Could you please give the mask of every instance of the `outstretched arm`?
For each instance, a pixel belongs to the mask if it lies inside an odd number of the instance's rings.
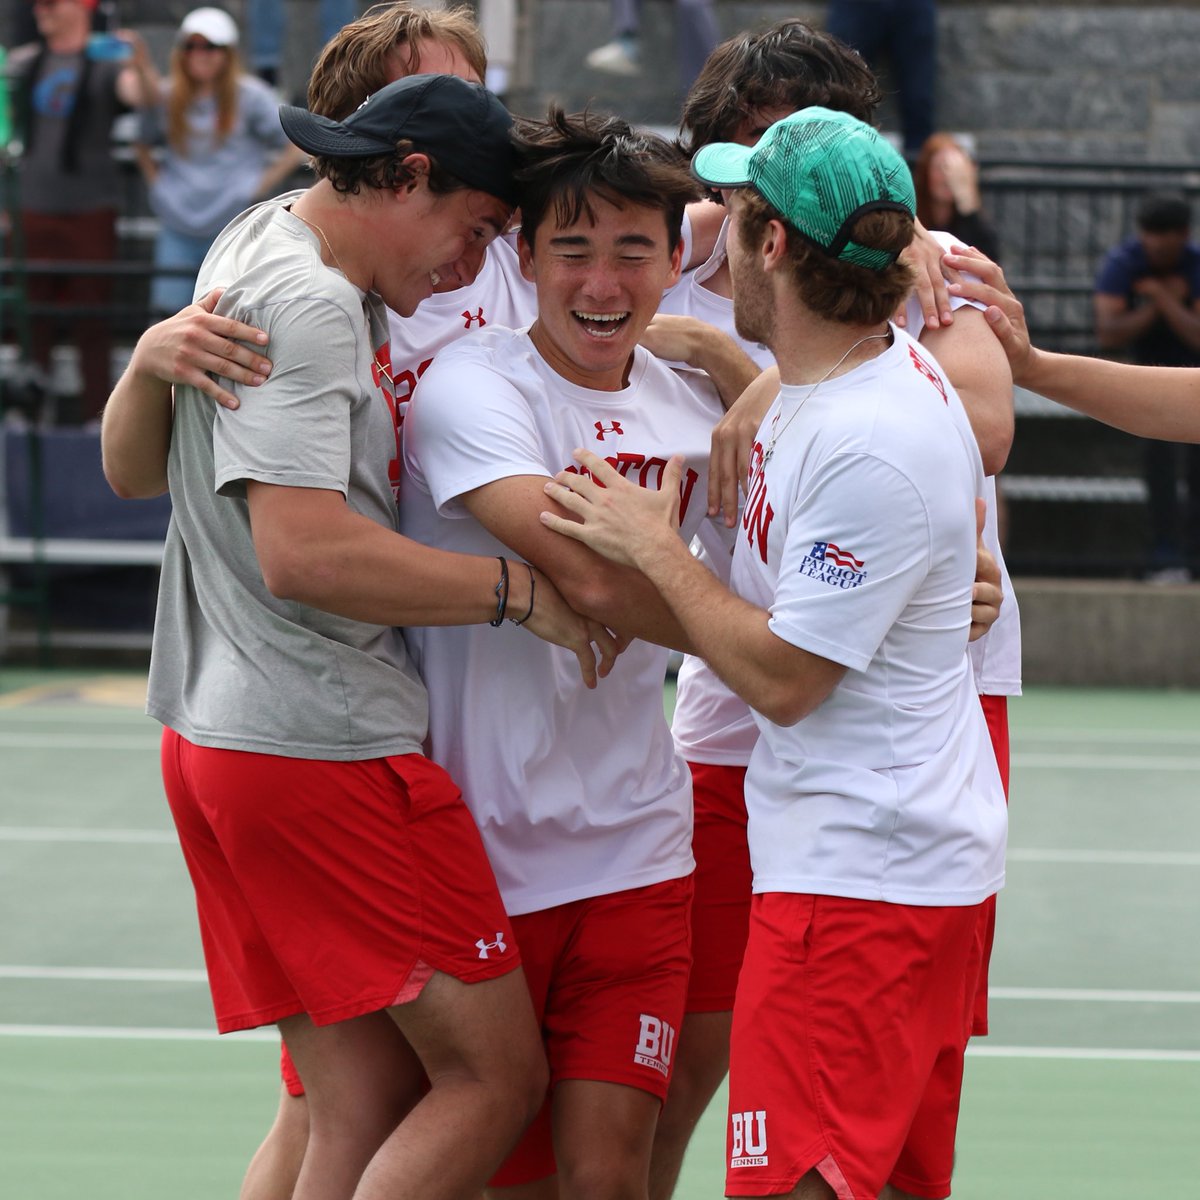
[[[103,468],[109,484],[121,498],[149,498],[167,491],[167,466],[172,424],[172,385],[176,383],[192,385],[229,409],[239,407],[236,395],[222,387],[212,375],[253,387],[265,381],[272,364],[260,353],[268,335],[250,326],[213,313],[222,293],[219,288],[172,317],[149,328],[138,340],[128,367],[115,386],[104,411],[101,434]]]
[[[974,274],[979,280],[964,280],[951,288],[956,294],[988,304],[985,317],[1008,357],[1016,383],[1114,427],[1139,436],[1185,442],[1200,442],[1200,369],[1142,366],[1045,351],[1031,345],[1022,305],[1009,288],[1000,267],[974,250],[947,255],[948,264]]]

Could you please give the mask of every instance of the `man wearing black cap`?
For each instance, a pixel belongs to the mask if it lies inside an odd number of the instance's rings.
[[[476,1193],[540,1102],[546,1074],[516,945],[474,823],[449,777],[422,756],[427,702],[396,625],[501,623],[511,610],[538,635],[575,649],[586,679],[595,680],[589,635],[608,636],[570,611],[547,579],[517,561],[428,550],[397,535],[398,425],[383,303],[404,315],[431,293],[439,269],[501,231],[512,209],[508,113],[482,88],[450,76],[415,76],[384,87],[343,123],[288,108],[280,116],[291,139],[315,156],[316,185],[243,213],[219,236],[200,271],[200,291],[224,286],[219,312],[267,332],[275,366],[250,403],[234,411],[205,403],[187,387],[176,410],[168,473],[175,510],[165,549],[147,711],[163,723],[163,778],[195,889],[217,1022],[222,1032],[277,1022],[307,1090],[312,1134],[295,1193],[297,1200],[350,1198],[363,1180],[378,1195],[451,1198]]]
[[[1006,814],[1002,787],[965,655],[971,612],[975,533],[970,513],[984,481],[980,454],[960,400],[936,362],[887,319],[910,285],[910,271],[895,259],[912,237],[914,194],[904,161],[872,129],[848,115],[811,106],[772,125],[753,148],[727,143],[702,148],[692,170],[727,197],[731,223],[728,245],[738,332],[771,347],[783,385],[754,439],[746,503],[728,590],[679,544],[673,491],[680,465],[672,462],[659,494],[632,488],[600,457],[577,451],[580,471],[562,472],[547,490],[570,514],[543,513],[546,525],[648,575],[702,657],[754,709],[760,735],[744,781],[755,894],[733,1015],[726,1194],[815,1200],[949,1196],[961,1075],[980,966],[976,934],[982,902],[1002,885]]]

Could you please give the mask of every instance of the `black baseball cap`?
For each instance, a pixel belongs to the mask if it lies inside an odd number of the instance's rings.
[[[510,139],[512,117],[502,103],[482,86],[453,75],[414,75],[393,82],[373,94],[349,117],[339,122],[296,106],[280,106],[279,115],[284,132],[294,144],[311,154],[336,158],[367,158],[391,153],[400,140],[410,140],[417,151],[427,153],[446,171],[474,189],[483,191],[515,206],[517,202],[517,188],[513,178],[515,158]]]

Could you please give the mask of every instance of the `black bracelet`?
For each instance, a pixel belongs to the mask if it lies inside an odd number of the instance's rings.
[[[526,562],[525,564],[529,573],[530,587],[530,592],[529,605],[525,614],[519,619],[513,618],[509,618],[510,622],[517,626],[523,625],[532,615],[534,610],[535,596],[535,578],[532,566]]]
[[[488,623],[493,627],[500,627],[505,619],[507,608],[509,589],[509,571],[506,559],[501,556],[497,556],[501,569],[500,577],[494,589],[497,600],[497,612],[495,618]]]

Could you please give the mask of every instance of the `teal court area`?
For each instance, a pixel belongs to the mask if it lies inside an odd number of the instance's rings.
[[[8,1200],[206,1200],[235,1196],[243,1168],[273,1114],[277,1092],[277,1041],[270,1032],[218,1040],[211,1023],[190,889],[157,778],[157,727],[141,713],[145,677],[0,670],[0,1196]],[[1127,1200],[1131,1196],[1193,1200],[1200,1187],[1200,693],[1036,689],[1012,706],[1014,764],[1009,869],[992,972],[992,1036],[975,1045],[968,1063],[954,1194],[960,1200]],[[678,1195],[684,1200],[711,1200],[723,1192],[724,1098],[717,1098],[693,1146]]]

